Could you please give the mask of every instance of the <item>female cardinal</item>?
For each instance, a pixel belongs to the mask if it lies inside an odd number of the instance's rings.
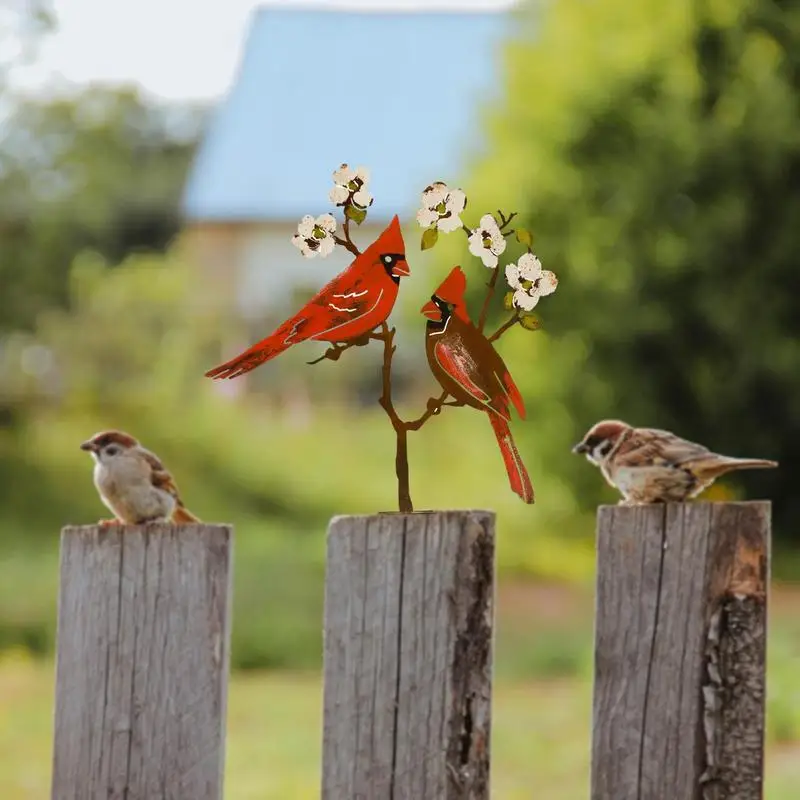
[[[635,428],[619,420],[604,420],[593,425],[578,444],[573,447],[573,452],[585,455],[590,462],[599,468],[606,481],[623,495],[622,505],[646,504],[664,502],[682,502],[697,495],[712,484],[718,477],[734,470],[777,467],[778,463],[770,460],[737,458],[717,454],[700,444],[683,439],[668,431],[648,428]]]
[[[456,266],[420,311],[428,318],[426,329],[426,352],[432,372],[444,390],[458,401],[488,413],[503,458],[512,490],[527,503],[534,503],[534,491],[528,474],[512,438],[508,422],[510,418],[509,401],[515,406],[521,418],[525,417],[524,404],[520,393],[503,361],[490,342],[470,321],[465,304],[466,277],[460,267]]]
[[[180,524],[199,522],[198,518],[185,508],[173,478],[156,455],[142,447],[135,438],[121,431],[112,430],[99,433],[80,445],[81,449],[90,453],[95,461],[94,482],[102,501],[115,515],[115,520],[103,520],[100,524],[139,524],[155,521],[169,521]]]
[[[410,275],[398,218],[394,216],[391,222],[378,238],[343,271],[322,288],[300,311],[282,324],[272,334],[229,361],[208,371],[205,375],[212,378],[236,378],[280,354],[294,344],[308,340],[343,343],[362,337],[386,321],[394,306],[401,277]]]

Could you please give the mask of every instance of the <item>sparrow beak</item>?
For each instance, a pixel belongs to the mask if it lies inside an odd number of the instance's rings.
[[[420,313],[424,315],[427,318],[437,322],[441,320],[441,313],[439,309],[433,301],[428,301],[421,309]]]
[[[92,440],[87,440],[80,444],[80,449],[88,452],[92,452],[96,450],[96,447]]]
[[[572,449],[572,453],[577,454],[581,454],[586,453],[588,449],[586,445],[582,442],[576,444]]]
[[[410,276],[411,272],[407,262],[405,259],[403,259],[396,262],[392,268],[392,275],[396,277]]]

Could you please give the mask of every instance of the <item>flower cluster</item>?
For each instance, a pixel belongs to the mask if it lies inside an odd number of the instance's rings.
[[[419,224],[425,228],[434,226],[443,233],[453,232],[463,226],[460,216],[466,205],[466,194],[460,189],[450,189],[444,182],[438,181],[426,187],[422,194],[422,206],[417,213],[416,217]]]
[[[326,257],[332,253],[336,244],[335,238],[336,220],[331,214],[323,214],[315,219],[312,215],[305,215],[298,225],[298,233],[291,238],[292,244],[299,248],[303,256],[310,258],[317,256]]]
[[[496,268],[498,264],[498,256],[506,250],[506,241],[494,216],[486,213],[481,219],[478,227],[472,230],[469,236],[469,252],[480,258],[485,267],[492,269]]]
[[[335,206],[346,206],[351,203],[360,209],[365,209],[371,205],[374,199],[367,189],[367,185],[369,181],[369,171],[362,165],[353,170],[346,164],[342,164],[333,174],[334,187],[330,190],[329,199]]]
[[[540,261],[533,253],[526,253],[519,258],[517,263],[509,263],[505,269],[505,274],[508,285],[513,291],[512,303],[513,307],[524,311],[532,311],[537,304],[540,298],[555,293],[558,283],[558,279],[554,273],[543,269]]]

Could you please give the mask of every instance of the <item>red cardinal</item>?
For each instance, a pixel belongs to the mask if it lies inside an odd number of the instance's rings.
[[[525,418],[524,404],[520,393],[503,361],[490,342],[470,321],[465,304],[466,277],[460,267],[456,266],[420,311],[428,318],[426,329],[426,352],[431,370],[443,389],[458,401],[488,413],[503,458],[512,490],[527,503],[534,503],[534,491],[528,474],[513,440],[508,423],[510,418],[509,404],[513,403],[521,418]]]
[[[392,310],[397,296],[400,277],[410,275],[398,217],[394,216],[389,225],[376,240],[343,271],[322,288],[300,311],[282,324],[272,334],[229,361],[208,371],[205,377],[218,378],[236,378],[280,354],[294,344],[308,340],[343,343],[362,337],[386,321]]]

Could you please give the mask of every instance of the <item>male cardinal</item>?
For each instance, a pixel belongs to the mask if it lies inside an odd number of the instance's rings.
[[[411,275],[406,261],[405,248],[398,217],[394,216],[389,225],[374,242],[343,271],[322,288],[301,310],[278,327],[272,334],[229,361],[208,371],[205,375],[212,378],[236,378],[280,354],[294,344],[308,340],[343,343],[363,337],[387,320],[394,306],[401,277]]]
[[[585,455],[589,461],[600,469],[606,481],[623,495],[622,505],[647,504],[662,502],[681,502],[698,494],[713,483],[720,476],[733,470],[778,467],[777,462],[768,460],[735,458],[714,453],[704,446],[681,438],[669,431],[646,428],[635,428],[620,420],[603,420],[590,428],[581,441],[573,448],[573,452]]]
[[[534,503],[534,491],[528,474],[513,440],[508,423],[510,419],[509,401],[515,406],[521,418],[525,419],[525,409],[521,395],[502,359],[489,341],[470,321],[465,303],[466,278],[460,267],[456,266],[420,311],[428,319],[426,330],[426,351],[430,368],[443,389],[458,401],[487,413],[499,445],[512,490],[527,503]]]
[[[99,433],[80,445],[81,449],[90,453],[95,461],[94,482],[102,501],[115,515],[115,520],[103,520],[100,524],[138,524],[160,520],[181,524],[200,522],[184,505],[172,476],[156,455],[141,446],[135,438],[121,431],[112,430]]]

